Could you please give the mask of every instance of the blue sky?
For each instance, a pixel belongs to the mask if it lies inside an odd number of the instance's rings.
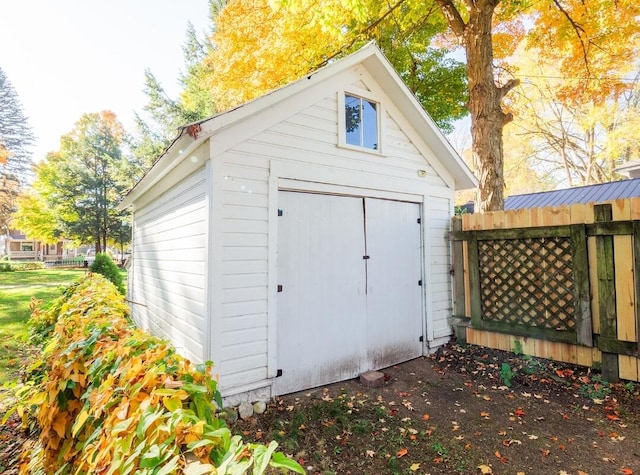
[[[2,19],[0,30],[0,66],[18,94],[25,114],[37,137],[37,143],[33,150],[35,161],[43,158],[46,153],[58,149],[60,136],[68,132],[83,113],[98,112],[106,109],[114,111],[126,128],[131,130],[133,111],[141,111],[146,99],[142,92],[145,68],[150,68],[171,96],[179,93],[178,76],[183,67],[182,47],[189,21],[202,36],[209,28],[207,0],[16,0],[2,2],[0,12]]]

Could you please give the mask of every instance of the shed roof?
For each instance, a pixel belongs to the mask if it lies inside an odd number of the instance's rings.
[[[379,48],[373,43],[369,43],[358,51],[325,66],[287,85],[237,107],[193,124],[188,124],[181,128],[176,138],[138,183],[132,188],[119,205],[119,210],[128,207],[179,163],[188,157],[190,152],[198,145],[221,129],[240,125],[245,120],[266,109],[275,107],[287,98],[358,64],[363,64],[385,90],[420,135],[432,149],[446,171],[452,176],[457,190],[477,187],[477,179],[447,140],[434,122],[405,84]]]
[[[565,189],[510,196],[505,199],[505,204],[504,209],[508,210],[554,206],[568,205],[580,203],[596,203],[609,201],[623,198],[640,197],[640,178],[636,178],[607,183],[583,186]]]

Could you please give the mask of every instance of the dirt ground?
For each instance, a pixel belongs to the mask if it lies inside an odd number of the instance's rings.
[[[234,429],[247,440],[277,440],[285,452],[293,456],[312,474],[477,474],[548,475],[579,474],[600,475],[640,473],[640,384],[607,384],[587,369],[485,348],[452,344],[428,358],[421,358],[385,370],[385,384],[379,388],[365,388],[357,379],[279,398],[270,405],[266,414],[236,423]]]
[[[281,449],[294,457],[312,474],[477,474],[544,475],[585,474],[593,475],[640,474],[640,384],[607,384],[601,382],[599,375],[582,368],[479,347],[451,344],[433,355],[386,369],[384,386],[377,388],[366,388],[356,379],[277,399],[270,404],[266,414],[233,424],[232,429],[249,441],[263,442],[277,439]],[[0,474],[16,474],[22,443],[28,440],[19,430],[15,420],[0,427]]]

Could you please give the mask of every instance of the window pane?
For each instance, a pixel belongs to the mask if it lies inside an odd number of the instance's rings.
[[[377,104],[369,101],[362,101],[362,113],[363,117],[362,121],[363,133],[363,141],[362,146],[376,150],[378,149],[378,137],[377,114]]]
[[[361,99],[353,96],[345,95],[345,117],[346,139],[347,144],[355,145],[359,146],[362,145],[361,138]]]

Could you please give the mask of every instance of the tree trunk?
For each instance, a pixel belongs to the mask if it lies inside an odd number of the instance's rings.
[[[436,0],[452,30],[463,43],[466,51],[468,83],[470,97],[468,106],[471,117],[472,146],[474,161],[479,166],[479,188],[476,198],[475,209],[479,212],[504,209],[503,145],[502,134],[504,125],[513,119],[510,114],[505,114],[501,107],[501,100],[511,89],[517,85],[517,81],[510,81],[501,87],[495,84],[493,66],[492,23],[493,14],[500,0],[480,0],[464,2],[468,10],[468,19],[466,23],[451,0]]]

